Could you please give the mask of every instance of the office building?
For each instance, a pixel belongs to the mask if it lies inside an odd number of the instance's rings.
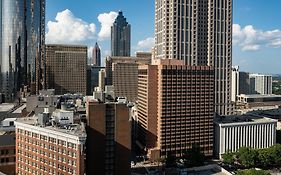
[[[87,91],[86,85],[87,85],[86,81],[87,77],[86,78],[87,70],[87,46],[63,45],[46,45],[46,66],[47,88],[50,89],[55,89],[55,94],[62,95],[67,93],[76,94],[81,94],[86,95],[86,89]]]
[[[250,94],[250,80],[249,73],[247,72],[239,72],[239,94]]]
[[[100,70],[105,69],[105,67],[93,66],[88,66],[87,71],[87,95],[91,95],[93,92],[95,88],[99,86],[99,74]]]
[[[99,102],[96,100],[88,100],[86,105],[87,115],[87,148],[87,174],[99,174],[110,175],[115,174],[130,175],[131,161],[131,123],[129,120],[129,109],[126,104],[112,102],[104,103]]]
[[[263,95],[268,94],[272,94],[272,76],[270,75],[254,74],[250,74],[250,90],[251,94],[259,94]]]
[[[96,43],[94,48],[93,49],[92,54],[93,66],[99,66],[100,68],[101,64],[101,51],[99,46],[98,43]]]
[[[119,11],[118,15],[114,22],[112,27],[111,28],[111,56],[121,56],[128,57],[130,56],[131,44],[131,28],[130,24],[125,20],[127,19],[123,16],[123,12],[121,11]]]
[[[113,85],[115,90],[115,93],[116,97],[125,97],[129,100],[127,101],[135,102],[137,98],[138,74],[138,65],[143,65],[152,63],[151,62],[151,58],[135,57],[107,57],[106,60],[106,74],[107,84],[109,85]]]
[[[186,150],[192,148],[192,145],[196,144],[200,146],[206,156],[211,156],[213,148],[213,117],[214,109],[213,105],[214,87],[214,71],[212,67],[208,66],[194,66],[184,65],[184,61],[172,59],[159,59],[153,61],[153,65],[147,65],[139,66],[138,85],[138,115],[137,119],[139,123],[138,138],[139,142],[145,147],[149,149],[149,155],[151,159],[156,159],[162,156],[166,156],[170,154],[181,157]]]
[[[215,71],[215,82],[214,86],[215,96],[215,111],[217,114],[226,115],[231,114],[232,110],[231,95],[231,77],[232,55],[232,0],[220,0],[216,1],[212,0],[184,1],[155,0],[155,53],[155,57],[161,59],[176,59],[183,60],[186,65],[205,65],[213,66]]]
[[[39,87],[41,77],[36,69],[36,66],[43,67],[42,61],[44,57],[43,46],[45,42],[45,0],[1,0],[0,3],[0,93],[3,93],[6,101],[13,101],[21,87],[24,85],[35,85]],[[38,62],[34,62],[37,58]]]
[[[100,91],[104,91],[105,87],[105,78],[106,74],[105,69],[101,69],[99,72],[99,77],[98,75],[99,79],[98,87]]]
[[[61,124],[60,121],[70,121],[65,119],[65,115],[62,120],[59,120],[60,116],[52,116],[52,118],[58,119],[58,120],[50,120],[49,115],[46,111],[42,114],[38,114],[37,116],[17,119],[15,123],[16,127],[16,172],[19,174],[45,174],[84,175],[85,171],[84,161],[85,157],[85,151],[86,133],[83,124],[75,124],[67,123]]]
[[[214,148],[215,146],[215,155],[221,158],[224,153],[231,152],[236,152],[239,148],[244,147],[248,147],[257,149],[261,149],[270,147],[276,144],[276,134],[277,120],[272,119],[268,118],[248,115],[244,115],[240,116],[235,116],[219,117],[215,118],[215,143]]]
[[[232,83],[231,88],[232,86],[231,95],[231,101],[236,102],[237,95],[239,95],[239,83],[240,85],[239,78],[239,68],[237,65],[236,67],[232,67]]]
[[[152,53],[150,52],[136,52],[136,57],[139,58],[148,58],[152,59]]]
[[[15,140],[15,130],[14,121],[17,119],[15,118],[7,118],[0,122],[0,175],[1,173],[1,172],[6,174],[7,175],[13,175],[16,173],[15,170],[16,157],[15,152],[16,145]]]

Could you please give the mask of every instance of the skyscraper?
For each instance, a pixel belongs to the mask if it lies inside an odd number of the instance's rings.
[[[156,38],[155,57],[163,59],[175,59],[184,60],[185,64],[190,65],[207,65],[215,67],[215,82],[214,86],[215,96],[215,112],[219,114],[226,115],[231,113],[231,76],[232,54],[232,0],[198,0],[194,1],[182,0],[178,1],[160,0],[156,0],[155,3],[155,36]]]
[[[111,28],[111,56],[130,56],[130,52],[131,28],[130,24],[126,21],[126,19],[123,15],[122,11],[119,11],[119,13],[113,24],[113,25]]]
[[[44,54],[43,46],[45,42],[45,0],[0,0],[0,73],[0,91],[4,94],[7,101],[12,101],[15,97],[17,92],[23,84],[28,85],[35,84],[41,82],[41,75],[36,75],[41,72],[36,70],[36,64],[42,69],[43,65],[41,64]]]
[[[101,53],[98,43],[96,43],[94,48],[93,49],[92,57],[93,61],[93,65],[96,66],[101,66]]]

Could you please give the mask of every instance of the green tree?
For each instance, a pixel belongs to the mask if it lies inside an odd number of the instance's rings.
[[[281,166],[281,145],[279,144],[277,145],[275,145],[269,148],[270,154],[272,155],[273,163],[277,166]]]
[[[266,149],[262,149],[258,150],[258,162],[261,167],[266,167],[270,165],[272,165],[273,161],[272,152],[270,148]]]
[[[237,175],[269,175],[271,174],[266,171],[262,170],[248,169],[250,170],[245,170],[239,171],[235,174]]]
[[[186,167],[191,167],[204,165],[205,156],[204,153],[201,152],[201,150],[200,146],[196,145],[193,145],[192,148],[186,151],[183,156],[183,159]]]
[[[248,168],[250,167],[254,167],[256,164],[258,160],[258,154],[257,150],[252,149],[252,148],[243,147],[239,149],[237,155],[239,161],[241,165]]]
[[[227,152],[229,153],[225,153],[222,157],[223,159],[223,163],[227,164],[228,165],[234,165],[235,161],[235,157],[234,159],[235,153],[233,153]]]
[[[175,167],[176,165],[176,157],[170,153],[168,153],[166,158],[165,161],[166,167]]]

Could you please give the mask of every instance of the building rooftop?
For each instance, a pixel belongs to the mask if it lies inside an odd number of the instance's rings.
[[[18,122],[19,123],[30,125],[36,127],[43,128],[47,130],[58,132],[71,135],[73,136],[82,137],[86,137],[86,132],[84,124],[67,124],[69,125],[50,124],[46,126],[40,126],[38,122],[38,117],[34,116],[33,117],[19,118],[16,121],[16,126]]]
[[[250,98],[267,98],[280,97],[281,99],[281,95],[269,94],[262,95],[260,94],[250,94],[252,95],[240,94],[242,95],[238,95],[239,97]]]
[[[7,112],[15,107],[15,105],[11,103],[2,103],[4,104],[0,104],[0,112]]]
[[[249,114],[244,114],[246,115],[242,115],[224,116],[220,116],[215,118],[214,122],[218,124],[222,124],[245,123],[262,123],[273,122],[277,122],[277,120],[261,116],[257,115]]]

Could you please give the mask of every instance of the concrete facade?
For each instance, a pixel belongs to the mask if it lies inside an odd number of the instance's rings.
[[[149,149],[149,154],[152,158],[154,153],[160,156],[166,156],[170,154],[177,156],[181,156],[183,152],[190,148],[195,144],[199,144],[206,156],[211,156],[213,148],[213,114],[214,110],[213,103],[214,90],[213,92],[214,72],[213,68],[208,66],[185,66],[183,61],[166,59],[153,61],[152,65],[139,66],[138,91],[138,119],[139,125],[138,138],[145,147]],[[160,154],[155,152],[160,151]]]
[[[263,95],[268,94],[272,94],[272,76],[270,75],[254,74],[250,74],[250,93],[253,94],[259,94]]]
[[[215,82],[214,86],[215,96],[215,112],[222,115],[227,115],[232,113],[231,92],[231,77],[232,55],[232,0],[217,0],[219,1],[209,0],[183,1],[155,0],[155,53],[156,53],[155,57],[161,59],[176,59],[183,60],[186,65],[213,66],[215,71]]]
[[[47,87],[49,89],[55,89],[56,94],[61,95],[69,93],[75,94],[80,93],[86,96],[87,85],[86,80],[87,82],[87,46],[61,45],[46,45],[46,65]]]
[[[215,143],[214,148],[216,156],[221,158],[222,155],[228,152],[236,152],[239,148],[244,147],[249,147],[259,149],[267,148],[275,144],[276,144],[276,134],[277,120],[272,119],[263,117],[259,117],[247,115],[240,116],[235,116],[219,117],[215,119]]]
[[[87,142],[87,174],[99,174],[110,175],[115,174],[130,175],[131,150],[131,123],[129,119],[129,109],[126,104],[121,104],[113,102],[107,103],[102,103],[95,100],[88,100],[86,108],[87,108]]]

